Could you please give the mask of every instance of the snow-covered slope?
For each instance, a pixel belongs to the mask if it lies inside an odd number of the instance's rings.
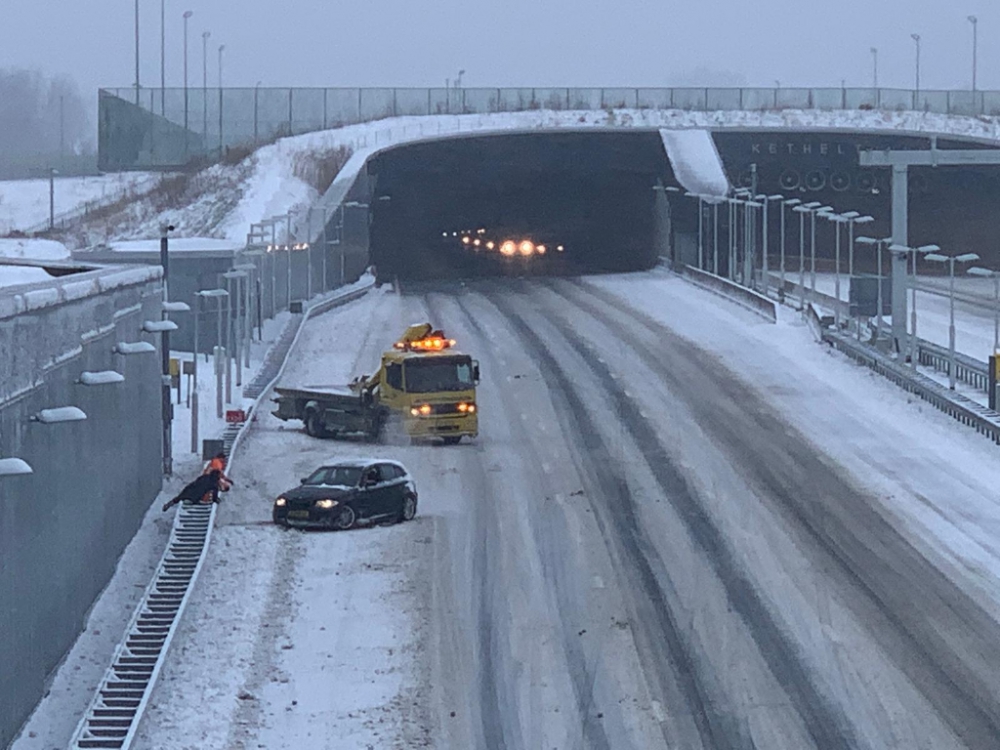
[[[393,118],[286,138],[263,147],[237,165],[217,165],[171,184],[128,207],[120,216],[101,218],[101,223],[88,225],[75,243],[154,237],[162,220],[178,226],[178,236],[200,235],[243,241],[251,223],[292,211],[301,213],[318,198],[315,188],[296,174],[296,162],[344,148],[360,156],[404,142],[476,132],[501,132],[510,130],[615,128],[686,129],[767,128],[868,130],[952,135],[1000,142],[1000,118],[969,117],[913,112],[857,111],[807,111],[803,110],[694,112],[682,110],[537,111]],[[351,167],[363,163],[363,159],[353,159]]]

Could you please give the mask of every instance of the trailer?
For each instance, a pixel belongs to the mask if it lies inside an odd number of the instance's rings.
[[[389,410],[375,401],[367,391],[355,392],[350,387],[328,386],[317,386],[302,388],[275,387],[277,409],[271,413],[281,420],[302,420],[310,437],[334,437],[358,435],[373,441],[377,438],[388,416]]]

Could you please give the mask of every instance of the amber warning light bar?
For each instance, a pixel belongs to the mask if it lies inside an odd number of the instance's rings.
[[[448,339],[440,332],[436,332],[421,339],[410,341],[399,341],[394,344],[394,348],[399,350],[420,351],[442,351],[454,347],[457,342],[453,339]]]

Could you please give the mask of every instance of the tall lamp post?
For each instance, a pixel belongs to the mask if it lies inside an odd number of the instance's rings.
[[[805,243],[805,215],[821,204],[818,202],[809,202],[811,203],[797,205],[792,210],[800,214],[799,248],[800,250],[799,257],[799,278],[800,310],[805,310]]]
[[[138,106],[140,102],[140,34],[139,11],[139,0],[135,0],[134,5],[134,30],[135,52],[135,104]]]
[[[882,247],[892,243],[892,238],[884,238],[880,239],[864,236],[855,238],[855,243],[871,247],[872,246],[877,247],[877,284],[876,333],[876,342],[880,341],[881,331],[881,324],[883,312],[883,292],[882,269]],[[860,338],[860,319],[858,326],[859,340]]]
[[[207,56],[208,40],[212,34],[209,30],[202,33],[203,47],[203,129],[202,133],[205,144],[203,145],[207,146],[207,124],[208,120],[207,115],[208,81],[207,64]]]
[[[915,84],[914,107],[915,110],[919,109],[920,81],[920,63],[921,41],[921,36],[914,32],[911,36],[915,43]]]
[[[785,289],[786,277],[785,279],[786,265],[786,213],[785,209],[788,207],[794,207],[801,204],[801,200],[797,198],[786,199],[781,202],[781,245],[780,250],[781,254],[780,261],[780,295],[783,299]]]
[[[954,312],[955,305],[954,286],[955,263],[967,263],[979,260],[979,255],[975,253],[968,253],[957,255],[945,255],[940,253],[932,252],[924,256],[927,261],[946,263],[949,268],[949,299],[950,303],[949,326],[949,386],[950,390],[955,390],[956,350],[956,336]]]
[[[202,312],[201,300],[206,299],[217,299],[218,327],[216,353],[221,345],[222,298],[228,297],[228,293],[225,289],[217,288],[208,290],[202,290],[195,293],[196,299],[194,315],[194,330],[192,384],[191,391],[191,453],[198,453],[199,429],[198,359],[200,345],[199,330],[199,319]],[[218,416],[222,417],[222,391],[219,362],[216,355],[217,408]]]
[[[192,11],[188,10],[183,13],[183,64],[184,86],[184,126],[186,132],[189,126],[189,89],[188,66],[188,21],[193,15]],[[187,134],[185,131],[185,148],[187,141]]]
[[[165,36],[165,0],[161,0],[161,73],[161,117],[165,116]]]
[[[829,213],[824,213],[823,217],[835,223],[835,288],[834,293],[835,301],[834,310],[835,326],[838,331],[840,328],[841,288],[840,282],[841,244],[841,226],[849,221],[847,217],[841,214]]]
[[[223,55],[226,45],[224,44],[218,46],[218,71],[219,91],[218,95],[219,117],[219,152],[221,157],[223,150],[223,57]]]
[[[974,15],[968,15],[968,21],[972,24],[973,34],[972,61],[972,91],[977,92],[977,70],[978,24],[978,18]]]
[[[769,291],[769,262],[768,258],[769,252],[769,235],[768,204],[773,201],[780,201],[784,199],[784,196],[779,194],[769,195],[760,194],[754,198],[763,205],[762,215],[762,273],[764,284],[764,294],[767,295]]]
[[[912,274],[909,278],[912,297],[911,306],[911,330],[909,344],[910,362],[912,368],[916,369],[918,360],[917,308],[917,293],[918,289],[917,266],[917,259],[920,254],[939,252],[941,248],[934,243],[914,248],[898,245],[889,248],[893,251],[912,256]]]
[[[877,107],[878,75],[878,48],[871,46],[870,50],[873,60],[873,90],[876,94],[876,105]]]
[[[973,267],[968,269],[967,273],[974,276],[992,278],[994,285],[994,339],[993,354],[1000,352],[1000,272],[980,267]]]
[[[686,192],[685,196],[697,200],[698,208],[698,244],[697,248],[698,252],[698,265],[699,269],[703,269],[704,244],[703,229],[703,205],[704,195],[690,192]]]

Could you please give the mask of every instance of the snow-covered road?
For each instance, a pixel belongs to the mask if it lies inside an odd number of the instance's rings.
[[[995,446],[816,343],[795,314],[771,326],[663,272],[586,280],[453,283],[378,292],[308,323],[283,381],[290,385],[336,383],[373,366],[380,352],[408,323],[430,318],[482,361],[481,437],[454,448],[317,441],[265,414],[244,443],[238,487],[221,507],[213,548],[139,733],[135,748],[656,748],[1000,748],[1000,542],[1000,510],[991,498],[1000,481]],[[420,486],[421,509],[414,523],[339,533],[281,532],[269,524],[272,499],[325,458],[376,452],[404,461]]]

